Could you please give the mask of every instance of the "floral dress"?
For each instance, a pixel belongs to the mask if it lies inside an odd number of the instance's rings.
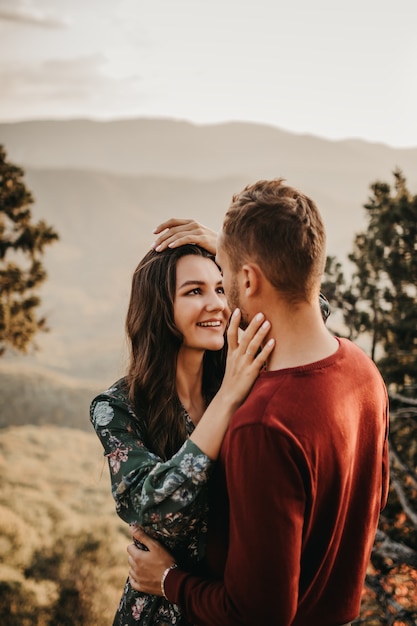
[[[136,415],[127,395],[126,379],[121,379],[106,391],[96,397],[91,403],[90,418],[104,449],[109,465],[113,495],[118,515],[128,523],[137,522],[154,538],[162,542],[172,553],[179,564],[187,570],[197,571],[204,555],[207,526],[207,481],[215,464],[188,438],[180,449],[171,459],[165,462],[144,446],[144,419]],[[134,591],[128,579],[112,626],[138,626],[173,625],[184,626],[189,624],[176,605],[170,603],[163,598]],[[189,436],[195,427],[184,408],[184,418]]]

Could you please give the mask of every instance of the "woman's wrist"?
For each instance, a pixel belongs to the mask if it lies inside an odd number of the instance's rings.
[[[241,402],[236,396],[236,392],[234,388],[228,385],[222,384],[213,400],[217,406],[217,410],[223,415],[225,419],[230,419],[234,412],[240,407]]]

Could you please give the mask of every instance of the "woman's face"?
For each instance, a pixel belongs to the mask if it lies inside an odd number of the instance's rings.
[[[179,259],[176,266],[176,287],[174,303],[174,320],[177,327],[183,336],[182,348],[198,350],[220,350],[224,344],[224,334],[230,314],[222,283],[222,276],[217,266],[211,259],[194,255],[187,255]]]

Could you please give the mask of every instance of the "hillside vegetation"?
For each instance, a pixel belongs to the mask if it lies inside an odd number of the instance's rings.
[[[4,626],[94,626],[110,624],[119,600],[127,574],[126,546],[129,540],[125,524],[117,518],[110,493],[108,470],[96,435],[72,429],[43,425],[28,425],[0,430],[0,470],[2,478],[0,493],[0,623]]]

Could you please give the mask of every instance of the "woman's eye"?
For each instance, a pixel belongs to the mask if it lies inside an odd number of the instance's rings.
[[[222,294],[226,293],[224,291],[224,288],[222,287],[218,287],[217,290],[218,293]]]
[[[188,292],[187,291],[187,295],[199,295],[201,293],[201,289],[200,288],[196,288],[194,289],[193,289]]]

